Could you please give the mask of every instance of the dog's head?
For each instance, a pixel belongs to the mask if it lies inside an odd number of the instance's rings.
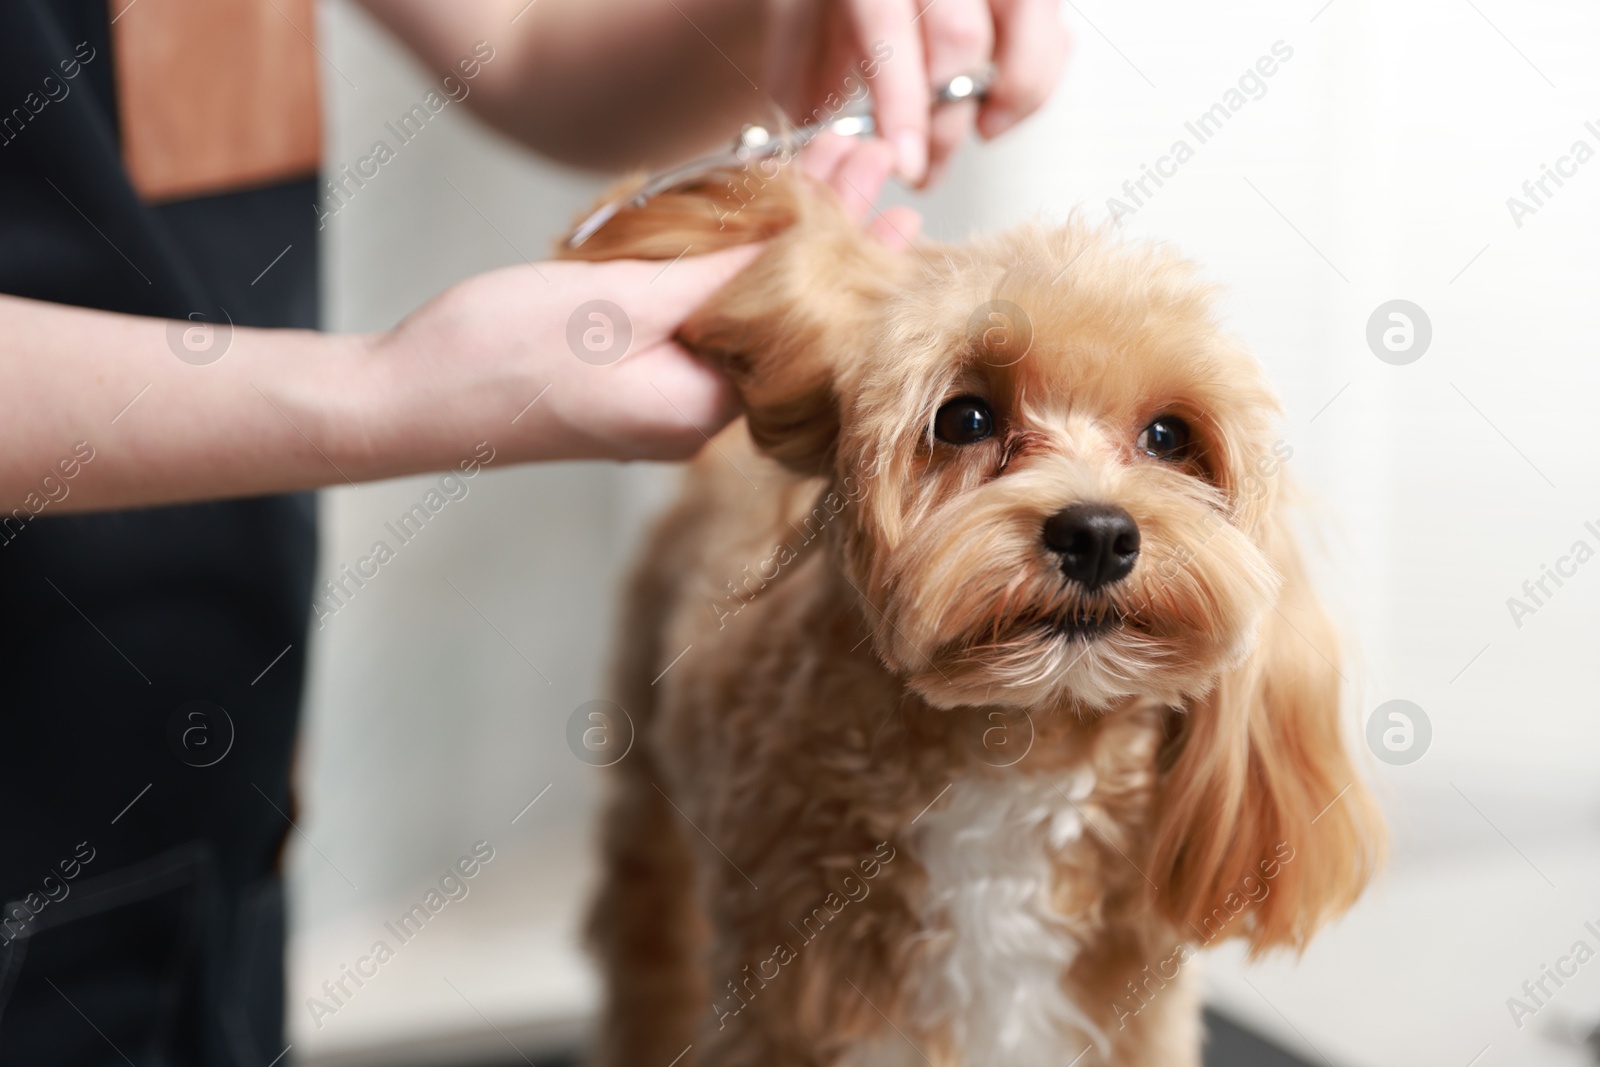
[[[1353,899],[1369,871],[1376,836],[1337,729],[1340,675],[1330,626],[1310,593],[1283,516],[1284,468],[1293,451],[1272,432],[1278,408],[1257,364],[1215,321],[1212,294],[1190,265],[1159,247],[1130,247],[1087,227],[1031,228],[964,245],[893,254],[857,232],[822,193],[786,179],[735,211],[716,184],[681,194],[659,210],[674,223],[653,225],[650,207],[623,218],[611,239],[625,255],[670,232],[658,254],[737,241],[740,229],[772,240],[762,258],[687,322],[683,340],[728,370],[739,387],[757,445],[794,470],[824,476],[858,503],[836,521],[841,575],[859,596],[883,663],[935,707],[998,704],[1089,715],[1133,699],[1158,701],[1185,712],[1169,752],[1148,869],[1170,918],[1192,929],[1282,843],[1296,851],[1268,898],[1239,925],[1259,945],[1302,942],[1326,914]],[[686,212],[700,211],[698,234],[684,231]]]
[[[1038,709],[1067,702],[1094,710],[1136,695],[1177,705],[1204,693],[1249,651],[1281,581],[1257,529],[1269,512],[1281,455],[1270,433],[1274,405],[1256,367],[1212,321],[1209,295],[1185,265],[1156,250],[1126,250],[1087,229],[1031,230],[929,256],[914,284],[885,302],[857,357],[842,367],[835,466],[861,479],[868,493],[847,554],[853,576],[878,608],[878,645],[889,662],[935,705],[1003,703]]]

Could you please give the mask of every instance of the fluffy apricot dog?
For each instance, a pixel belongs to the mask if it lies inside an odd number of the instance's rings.
[[[584,258],[664,258],[765,238],[760,259],[690,318],[680,340],[731,374],[748,411],[693,463],[682,498],[654,531],[628,595],[616,695],[638,730],[632,751],[617,765],[604,834],[604,884],[589,925],[608,982],[598,1061],[604,1067],[1188,1067],[1201,1061],[1195,949],[1224,937],[1296,948],[1358,896],[1376,864],[1382,832],[1341,739],[1336,641],[1308,583],[1283,512],[1286,447],[1273,433],[1278,408],[1256,362],[1219,327],[1195,269],[1159,248],[1130,247],[1078,225],[896,252],[860,233],[825,188],[785,175],[747,198],[722,176],[624,211],[576,253]]]

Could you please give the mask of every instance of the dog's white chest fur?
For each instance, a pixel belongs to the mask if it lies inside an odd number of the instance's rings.
[[[1052,876],[1050,857],[1080,844],[1086,831],[1080,807],[1094,786],[1094,775],[1086,769],[1066,774],[959,780],[911,829],[914,853],[928,875],[922,927],[933,942],[927,964],[908,977],[910,999],[921,1030],[949,1032],[957,1063],[985,1067],[1061,1067],[1090,1045],[1103,1043],[1104,1037],[1066,993],[1061,982],[1080,947],[1050,903]],[[921,1054],[896,1036],[846,1058],[850,1067],[922,1062]]]

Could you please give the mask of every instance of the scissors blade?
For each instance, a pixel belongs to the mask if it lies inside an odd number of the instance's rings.
[[[643,207],[650,199],[675,190],[721,170],[745,166],[768,158],[792,156],[827,130],[846,137],[868,136],[877,130],[864,98],[857,107],[817,122],[788,127],[775,134],[765,126],[754,124],[744,126],[732,149],[706,156],[652,175],[636,190],[605,202],[577,225],[564,243],[567,248],[578,248],[627,207]],[[935,107],[985,98],[992,78],[991,70],[973,74],[959,75],[934,88]]]

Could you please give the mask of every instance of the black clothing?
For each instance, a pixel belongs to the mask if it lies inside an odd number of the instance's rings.
[[[4,816],[0,847],[0,1066],[122,1064],[264,1067],[282,1052],[284,907],[277,860],[290,823],[289,768],[298,716],[316,539],[313,497],[306,494],[65,517],[37,503],[72,487],[64,467],[40,472],[40,497],[0,518],[0,787]],[[0,5],[0,293],[127,313],[241,325],[315,327],[318,314],[315,178],[154,207],[139,201],[122,166],[106,0],[5,0]],[[114,444],[113,410],[59,445],[64,465],[79,438],[92,450]],[[0,415],[26,402],[0,397]],[[73,476],[93,477],[91,458]]]

